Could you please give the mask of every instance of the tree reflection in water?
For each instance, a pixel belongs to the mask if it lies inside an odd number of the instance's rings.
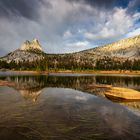
[[[1,94],[0,95],[0,139],[13,140],[17,139],[24,140],[65,140],[63,139],[72,140],[88,140],[95,139],[113,140],[124,139],[131,140],[135,140],[140,139],[140,118],[135,113],[130,111],[124,107],[110,101],[104,98],[99,97],[94,95],[96,90],[87,89],[88,85],[97,84],[111,84],[115,86],[130,87],[139,90],[140,78],[136,77],[119,77],[97,76],[56,76],[37,75],[33,76],[4,76],[0,78],[2,80],[6,80],[15,83],[13,88],[4,87],[0,87]],[[92,93],[88,95],[87,91]],[[21,94],[24,98],[20,97]],[[132,108],[131,104],[128,105]]]
[[[107,84],[119,87],[122,87],[135,89],[140,91],[140,77],[136,77],[120,76],[98,76],[100,75],[92,76],[75,76],[62,76],[56,75],[58,76],[52,75],[53,76],[41,75],[31,75],[29,76],[12,76],[0,77],[0,79],[5,80],[12,82],[16,83],[15,84],[14,88],[27,100],[27,99],[31,100],[35,102],[39,96],[42,92],[42,89],[48,87],[68,88],[70,88],[86,92],[90,93],[95,95],[104,96],[104,89],[88,88],[89,85],[98,84]],[[134,106],[134,103],[132,106],[134,107],[135,105],[138,109],[139,103],[140,102],[136,102]],[[129,105],[130,107],[130,103],[126,105]]]

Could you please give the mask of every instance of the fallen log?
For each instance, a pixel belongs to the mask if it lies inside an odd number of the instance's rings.
[[[115,87],[110,88],[108,91],[107,91],[104,93],[106,97],[112,100],[118,100],[118,101],[122,100],[129,101],[136,100],[140,100],[140,92],[133,89],[125,88]]]
[[[90,88],[111,88],[112,86],[113,85],[100,84],[94,84],[92,85],[87,86]]]

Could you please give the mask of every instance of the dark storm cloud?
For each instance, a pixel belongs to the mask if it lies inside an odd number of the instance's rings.
[[[0,56],[3,56],[1,55],[8,53],[2,48],[0,48]]]
[[[67,0],[70,2],[80,2],[86,4],[88,4],[94,7],[103,8],[107,9],[112,8],[113,8],[116,3],[116,0]]]
[[[129,3],[128,7],[130,10],[131,11],[140,11],[140,0],[131,0]]]
[[[37,19],[35,18],[39,17],[38,8],[39,10],[40,5],[42,2],[42,0],[0,0],[0,17],[8,18],[12,18],[14,16],[20,16],[30,19]]]
[[[44,51],[51,53],[56,53],[73,52],[78,51],[99,45],[114,41],[123,37],[130,32],[129,36],[130,35],[134,35],[140,32],[139,24],[140,14],[138,11],[140,0],[0,0],[0,56],[19,48],[22,43],[26,40],[30,40],[36,37],[40,41],[43,47]],[[138,28],[135,32],[136,27]]]

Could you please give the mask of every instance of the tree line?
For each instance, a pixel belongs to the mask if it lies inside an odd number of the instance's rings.
[[[48,65],[49,69],[54,69],[75,70],[140,70],[140,62],[139,58],[137,61],[136,59],[132,60],[127,59],[125,60],[121,60],[113,59],[107,56],[96,60],[97,61],[93,61],[93,59],[85,58],[80,58],[80,60],[78,61],[72,56],[69,55],[59,56],[60,55],[56,56],[54,54],[53,58],[52,55],[48,60]]]
[[[82,58],[79,60],[75,59],[73,56],[67,55],[62,57],[61,55],[59,56],[55,56],[47,57],[45,59],[33,61],[34,62],[26,61],[18,62],[12,61],[9,63],[5,62],[7,61],[1,61],[0,59],[0,69],[4,69],[19,70],[30,70],[41,71],[45,71],[49,69],[57,70],[61,69],[68,70],[140,70],[140,60],[135,60],[137,59],[131,60],[117,60],[107,57],[105,57],[101,59],[99,59],[93,62],[93,60],[88,58]]]
[[[125,60],[120,61],[118,60],[114,60],[108,57],[103,58],[105,59],[100,59],[96,61],[96,64],[95,69],[100,70],[140,70],[140,62],[139,58],[137,61],[136,59],[132,60],[127,59]]]
[[[40,59],[42,60],[37,60],[32,62],[28,61],[19,61],[18,63],[14,61],[12,61],[8,63],[5,61],[0,60],[0,69],[4,69],[17,70],[29,70],[42,71],[46,71],[48,68],[48,64],[47,59]]]

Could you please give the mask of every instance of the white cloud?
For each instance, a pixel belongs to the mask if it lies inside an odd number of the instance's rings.
[[[96,36],[92,33],[90,32],[85,32],[85,34],[84,34],[87,39],[94,40]]]
[[[95,47],[91,45],[90,42],[86,41],[78,41],[76,42],[72,43],[74,42],[70,43],[67,43],[64,49],[65,52],[77,52],[82,50],[89,49],[93,47]]]
[[[66,33],[65,31],[63,36],[64,38],[68,38],[72,37],[72,34],[70,30],[67,30]]]
[[[123,36],[124,35],[129,31],[129,29],[133,27],[135,23],[139,18],[140,13],[136,13],[132,15],[130,15],[127,13],[127,9],[117,8],[116,8],[112,11],[112,15],[111,12],[108,13],[105,18],[106,18],[106,22],[102,23],[103,24],[98,26],[98,25],[93,28],[93,32],[88,32],[90,31],[85,32],[85,34],[84,34],[87,39],[93,40],[97,40],[101,39],[99,40],[106,39],[111,40],[116,39]],[[98,28],[98,31],[94,31],[94,28]]]
[[[79,42],[69,43],[68,42],[67,46],[74,47],[85,47],[89,46],[89,42],[87,41],[77,41]]]
[[[133,30],[127,34],[127,37],[131,37],[136,35],[140,35],[140,28],[136,28],[138,29]]]

